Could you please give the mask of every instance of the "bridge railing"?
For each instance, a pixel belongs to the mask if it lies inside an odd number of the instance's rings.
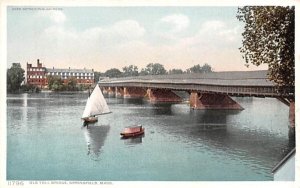
[[[283,91],[279,92],[275,86],[256,86],[234,85],[235,86],[229,85],[218,85],[204,84],[190,83],[168,82],[140,81],[126,81],[118,82],[115,81],[111,82],[99,82],[99,87],[139,87],[143,88],[162,89],[178,90],[191,92],[192,91],[212,93],[220,93],[227,94],[231,96],[246,96],[269,97],[276,97],[280,96],[285,97],[291,96],[293,94],[291,88],[285,88]]]

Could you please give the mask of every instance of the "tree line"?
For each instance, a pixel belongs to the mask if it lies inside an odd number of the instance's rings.
[[[132,65],[126,66],[122,68],[122,71],[116,68],[112,68],[103,73],[101,72],[95,72],[95,81],[98,81],[99,77],[107,77],[111,78],[126,77],[138,76],[153,75],[175,74],[180,74],[201,73],[208,73],[213,71],[213,69],[210,65],[206,63],[202,66],[199,64],[193,66],[188,69],[184,70],[180,69],[171,69],[167,71],[162,64],[156,63],[149,63],[146,67],[141,69],[141,72],[136,65]]]
[[[122,72],[118,68],[113,68],[108,70],[104,73],[98,72],[94,72],[94,83],[98,82],[99,77],[108,77],[112,78],[133,76],[152,75],[173,74],[196,73],[201,73],[212,72],[212,67],[205,63],[202,67],[198,64],[184,71],[180,69],[172,69],[167,71],[162,64],[156,63],[150,63],[144,68],[139,72],[137,66],[133,65],[125,66]],[[21,68],[20,63],[13,63],[11,67],[7,71],[7,93],[34,92],[39,92],[40,88],[36,86],[28,84],[22,84],[26,78],[24,76],[25,70]],[[48,89],[54,91],[80,91],[88,89],[89,86],[80,84],[77,83],[76,78],[72,77],[68,78],[65,82],[60,76],[54,76],[50,75],[47,76],[48,84]]]
[[[78,84],[76,78],[74,77],[70,77],[65,80],[67,81],[65,81],[59,76],[55,76],[49,75],[48,77],[47,75],[48,85],[48,89],[54,91],[82,91],[87,89],[91,86],[88,85]]]

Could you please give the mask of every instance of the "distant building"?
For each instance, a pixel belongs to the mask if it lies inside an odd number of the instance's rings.
[[[27,70],[27,84],[33,85],[37,86],[41,88],[45,87],[47,83],[46,72],[46,68],[41,65],[43,64],[39,62],[39,59],[37,59],[37,66],[35,67],[32,66],[32,64],[28,64],[27,62],[26,72]]]
[[[76,79],[78,85],[79,84],[88,85],[92,85],[94,82],[94,70],[92,69],[72,69],[69,67],[68,69],[64,69],[48,68],[42,66],[42,62],[41,64],[38,58],[37,61],[37,66],[33,68],[32,64],[27,64],[27,70],[26,68],[27,74],[27,84],[33,85],[37,86],[41,88],[47,88],[48,86],[48,82],[47,77],[50,76],[57,76],[61,78],[64,82],[65,83],[67,83],[67,80],[72,77]]]
[[[57,69],[53,67],[52,69],[47,69],[47,76],[59,76],[64,82],[65,84],[67,81],[67,79],[72,77],[76,79],[78,85],[79,84],[90,85],[94,83],[94,73],[93,69]]]

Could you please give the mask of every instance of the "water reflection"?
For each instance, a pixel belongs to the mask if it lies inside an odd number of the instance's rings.
[[[257,170],[261,169],[261,166],[265,166],[271,170],[274,166],[289,150],[282,151],[282,148],[292,148],[294,144],[286,139],[285,141],[277,135],[265,130],[253,130],[243,128],[248,126],[241,126],[242,123],[238,124],[232,124],[232,116],[238,115],[241,111],[225,110],[191,110],[189,114],[183,114],[174,116],[174,118],[159,118],[160,124],[153,124],[154,128],[161,130],[168,135],[194,147],[198,146],[199,150],[207,150],[218,153],[226,152],[231,158],[235,158],[244,162],[251,164],[253,169]],[[164,109],[159,109],[160,112],[168,111],[171,108],[167,107]],[[158,112],[158,110],[154,108],[152,111]],[[268,149],[270,147],[274,148],[272,150]],[[172,109],[174,111],[177,109]]]
[[[240,111],[234,110],[192,110],[191,108],[190,113],[190,118],[194,123],[201,124],[213,124],[213,125],[217,124],[221,124],[226,125],[228,116],[235,115],[236,115],[241,112]]]
[[[121,140],[123,140],[125,145],[132,146],[139,144],[143,143],[142,142],[142,138],[143,140],[144,135],[141,135],[137,136],[129,138],[121,138]]]
[[[174,115],[172,109],[172,104],[170,103],[154,103],[152,104],[150,103],[147,105],[152,107],[151,110],[152,115],[167,115],[169,116]]]
[[[142,105],[146,102],[142,99],[144,98],[123,98],[123,104],[131,104],[138,105]]]
[[[103,125],[99,126],[93,125],[89,125],[91,126],[86,126],[82,127],[87,144],[87,146],[88,150],[87,155],[91,155],[96,157],[97,158],[99,157],[101,152],[101,148],[102,148],[106,139],[108,133],[110,129],[110,126],[108,125]]]

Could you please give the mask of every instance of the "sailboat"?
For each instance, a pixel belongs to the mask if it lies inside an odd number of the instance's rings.
[[[90,96],[88,97],[86,105],[83,113],[82,118],[84,121],[84,123],[93,123],[98,121],[98,118],[95,116],[111,113],[104,97],[97,83],[96,86]]]

